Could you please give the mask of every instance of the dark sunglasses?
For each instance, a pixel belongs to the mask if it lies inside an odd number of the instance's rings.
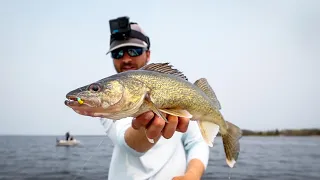
[[[147,50],[146,48],[136,47],[122,47],[124,48],[119,48],[112,51],[111,53],[111,57],[114,59],[121,59],[124,55],[125,52],[127,52],[127,54],[131,57],[136,57],[142,55],[143,52]]]

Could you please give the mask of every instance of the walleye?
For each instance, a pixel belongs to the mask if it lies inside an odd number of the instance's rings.
[[[87,116],[107,118],[113,120],[117,120],[128,117],[136,117],[143,113],[151,110],[167,122],[166,118],[161,112],[181,117],[186,117],[197,121],[204,140],[211,148],[214,137],[220,132],[222,139],[226,156],[226,162],[232,169],[237,161],[240,150],[240,145],[239,140],[242,136],[242,132],[240,128],[233,124],[225,120],[220,112],[221,107],[214,92],[205,78],[198,79],[195,83],[190,83],[184,74],[167,63],[151,63],[137,70],[133,70],[119,73],[105,78],[88,85],[75,89],[67,94],[65,104],[79,114]],[[81,103],[78,102],[80,97]]]

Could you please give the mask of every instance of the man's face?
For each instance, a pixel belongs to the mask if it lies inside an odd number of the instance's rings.
[[[118,73],[130,70],[136,70],[140,68],[148,63],[150,58],[150,51],[143,48],[129,46],[131,47],[125,47],[119,48],[111,52],[111,55],[113,59],[114,66],[116,70]]]

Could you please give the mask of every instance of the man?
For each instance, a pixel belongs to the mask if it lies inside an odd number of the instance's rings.
[[[67,141],[69,140],[70,134],[68,131],[65,135],[66,142]]]
[[[125,180],[129,180],[133,179],[138,180],[148,179],[157,180],[179,179],[183,180],[199,180],[206,169],[209,157],[209,148],[202,138],[197,122],[184,118],[167,115],[168,123],[150,111],[141,115],[135,119],[127,118],[116,121],[105,121],[104,125],[108,136],[114,142],[114,148],[108,175],[109,180],[114,180],[118,179]],[[138,24],[134,23],[130,25],[132,32],[130,38],[125,40],[111,40],[110,44],[110,48],[107,54],[111,53],[115,69],[118,73],[130,70],[136,70],[147,64],[150,60],[150,40],[144,33]]]

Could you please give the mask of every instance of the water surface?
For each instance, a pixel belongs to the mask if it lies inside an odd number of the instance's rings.
[[[0,136],[0,180],[10,179],[11,180],[28,180],[75,179],[79,180],[100,179],[107,179],[109,163],[111,159],[112,147],[111,141],[103,136],[80,136],[76,138],[84,143],[82,146],[74,147],[55,147],[55,141],[56,137],[52,136]],[[219,136],[215,141],[215,145],[211,150],[210,158],[206,172],[202,179],[233,179],[237,180],[241,179],[252,180],[257,179],[261,180],[266,179],[296,180],[305,179],[311,180],[315,179],[320,180],[320,137],[243,137],[241,140],[241,153],[235,168],[231,169],[227,167],[221,139]],[[104,139],[104,142],[98,147],[96,146]]]

